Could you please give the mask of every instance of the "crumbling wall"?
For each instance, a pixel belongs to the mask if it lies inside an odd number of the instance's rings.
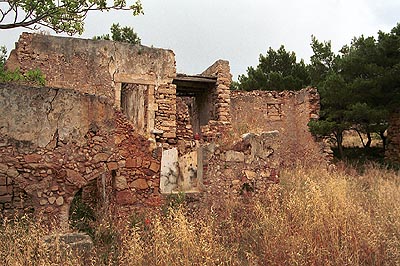
[[[239,91],[233,91],[231,94],[231,103],[232,125],[234,132],[240,135],[248,132],[252,132],[256,133],[272,131],[276,130],[279,134],[276,140],[279,144],[278,148],[275,152],[276,156],[279,156],[279,163],[283,165],[293,165],[299,162],[304,163],[319,163],[325,161],[324,151],[325,147],[322,143],[316,141],[309,131],[307,124],[312,119],[317,119],[320,107],[319,102],[319,95],[316,89],[308,88],[297,92],[291,91],[275,92],[277,91],[253,91],[249,92]]]
[[[389,126],[387,130],[387,133],[388,141],[385,153],[385,157],[390,161],[393,162],[400,163],[400,110],[398,110],[392,114],[389,120]]]
[[[280,150],[279,133],[276,131],[264,132],[258,134],[250,133],[245,135],[232,146],[228,147],[217,143],[212,143],[203,147],[203,168],[204,172],[203,183],[203,190],[207,192],[208,198],[214,201],[226,198],[239,197],[244,195],[248,195],[264,197],[266,192],[270,185],[279,182],[279,169],[280,171],[279,157],[276,151]]]
[[[212,93],[210,101],[211,101],[215,109],[213,109],[215,120],[210,120],[208,125],[202,127],[202,134],[205,138],[209,140],[217,138],[221,136],[221,132],[227,131],[230,127],[231,121],[231,112],[230,105],[231,101],[230,96],[230,87],[232,80],[232,76],[230,70],[229,62],[224,60],[218,60],[211,66],[202,73],[202,75],[211,76],[217,76],[216,86]]]
[[[119,206],[116,211],[125,211],[136,206],[152,206],[160,204],[159,187],[160,152],[153,150],[148,140],[133,132],[131,123],[103,97],[85,94],[70,90],[50,88],[34,88],[0,83],[0,111],[2,115],[0,121],[0,208],[5,215],[11,215],[17,211],[32,211],[36,213],[44,212],[47,217],[54,218],[60,223],[66,224],[70,205],[75,194],[78,190],[94,180],[101,185],[99,189],[101,201],[107,205],[114,202]]]
[[[121,89],[127,84],[146,86],[144,98],[148,105],[144,123],[146,128],[136,129],[142,134],[155,137],[150,132],[157,132],[161,130],[163,134],[159,136],[160,142],[174,142],[176,136],[175,105],[175,86],[171,83],[176,74],[174,53],[169,50],[153,48],[138,45],[102,40],[92,40],[51,36],[47,35],[23,33],[7,61],[6,66],[11,69],[20,68],[22,72],[32,69],[39,68],[46,77],[47,86],[62,88],[67,88],[86,93],[104,96],[119,109],[121,105]]]

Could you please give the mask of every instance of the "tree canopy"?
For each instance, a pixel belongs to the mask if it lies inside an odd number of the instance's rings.
[[[238,88],[245,90],[276,90],[280,91],[285,90],[299,90],[310,83],[310,79],[304,61],[297,62],[295,52],[287,52],[283,45],[276,51],[270,47],[265,56],[260,53],[259,60],[259,64],[256,68],[250,67],[247,70],[247,75],[239,75],[239,81]]]
[[[309,124],[312,132],[318,135],[327,136],[333,134],[338,146],[339,154],[342,155],[342,142],[344,130],[352,129],[367,135],[367,143],[362,140],[364,147],[369,148],[371,143],[371,133],[377,132],[382,137],[384,148],[386,139],[384,133],[388,125],[388,115],[398,107],[400,100],[400,23],[390,33],[378,32],[378,38],[361,36],[353,39],[350,45],[343,46],[338,56],[332,53],[329,42],[320,43],[313,36],[312,47],[314,52],[309,68],[312,79],[312,84],[318,87],[321,97],[321,116],[319,121],[313,121]]]
[[[102,40],[111,40],[120,42],[124,42],[136,45],[137,44],[141,44],[141,40],[137,34],[132,27],[125,26],[121,27],[118,22],[117,24],[113,24],[110,29],[111,33],[111,37],[110,38],[110,34],[105,34],[100,36],[96,36],[92,38],[98,40],[104,39]]]
[[[131,10],[134,16],[143,13],[141,1],[137,0],[129,6],[125,0],[113,0],[113,2],[105,0],[62,0],[58,1],[48,0],[11,0],[0,3],[0,30],[21,27],[33,29],[37,29],[43,26],[53,29],[56,33],[64,32],[72,35],[77,33],[82,34],[84,27],[84,21],[88,13],[92,11],[127,10]]]
[[[311,36],[311,47],[313,51],[309,64],[305,64],[303,60],[297,62],[295,53],[286,51],[283,45],[276,51],[270,48],[265,56],[260,54],[258,67],[248,67],[246,75],[240,75],[237,82],[233,83],[232,89],[253,90],[297,90],[311,85],[317,88],[321,97],[321,104],[320,119],[309,123],[310,130],[317,135],[332,138],[336,143],[340,156],[342,152],[343,131],[348,130],[355,130],[359,135],[364,146],[369,149],[371,143],[372,133],[377,133],[382,137],[384,148],[386,139],[384,133],[388,126],[388,117],[400,104],[400,23],[388,33],[380,31],[377,38],[361,36],[353,39],[349,45],[344,45],[338,53],[332,51],[331,41],[319,41],[315,36]],[[361,137],[362,132],[368,137],[366,143]]]

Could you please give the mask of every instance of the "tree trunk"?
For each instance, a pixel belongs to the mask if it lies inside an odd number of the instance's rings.
[[[339,131],[341,132],[337,132],[336,136],[338,152],[340,160],[341,159],[342,159],[344,155],[342,141],[343,143],[343,131]]]
[[[365,144],[362,136],[359,130],[358,129],[354,129],[357,133],[359,137],[364,148],[366,147],[366,144]]]
[[[382,140],[383,150],[384,151],[386,150],[386,146],[387,138],[384,133],[386,132],[384,131],[379,131],[379,134]]]
[[[371,134],[368,130],[366,134],[367,134],[367,141],[365,145],[365,148],[368,148],[366,149],[370,148],[372,141],[372,139]]]

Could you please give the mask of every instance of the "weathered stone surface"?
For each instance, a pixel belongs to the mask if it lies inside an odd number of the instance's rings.
[[[2,195],[4,196],[0,196],[0,203],[7,203],[12,201],[12,196],[10,195]]]
[[[129,168],[133,168],[137,167],[138,163],[137,165],[137,159],[135,158],[127,158],[125,165],[125,167]]]
[[[18,171],[14,168],[9,168],[7,171],[7,175],[10,177],[17,177],[19,175]]]
[[[95,163],[102,162],[106,162],[108,160],[109,156],[108,154],[104,153],[100,153],[96,154],[93,158],[93,162]]]
[[[131,187],[142,190],[145,189],[149,188],[148,187],[147,181],[144,179],[137,179],[133,181],[130,185]]]
[[[160,183],[160,189],[162,193],[171,193],[173,190],[177,188],[177,181],[179,177],[178,174],[179,174],[178,163],[178,152],[177,148],[173,148],[168,150],[164,150],[162,154],[161,164]]]
[[[53,196],[48,198],[48,201],[50,204],[54,204],[56,200],[56,197]]]
[[[236,185],[240,184],[240,180],[236,179],[234,181],[233,179],[231,183],[233,183],[231,184],[235,186]]]
[[[159,173],[160,167],[160,163],[152,161],[149,167],[150,170],[157,173],[158,171]]]
[[[117,204],[125,205],[129,205],[133,204],[138,201],[137,200],[134,194],[129,190],[126,190],[122,191],[118,191],[116,194],[116,200]]]
[[[126,178],[123,176],[116,176],[115,179],[115,188],[118,190],[124,190],[128,188],[128,186]]]
[[[58,235],[51,235],[44,237],[44,242],[50,246],[50,248],[56,248],[61,249],[65,252],[71,250],[75,256],[77,255],[83,257],[88,260],[89,260],[93,247],[93,243],[91,239],[87,234],[83,233],[79,233],[73,232],[75,233],[69,233]]]
[[[108,170],[117,170],[119,167],[117,162],[108,162],[107,165]]]
[[[70,183],[75,185],[80,188],[81,187],[85,185],[86,185],[87,182],[82,176],[79,172],[69,169],[66,170],[67,179]]]
[[[257,175],[256,172],[249,170],[245,170],[244,172],[246,177],[247,177],[248,180],[252,180],[256,179]]]
[[[41,159],[41,155],[37,154],[27,154],[29,155],[25,155],[24,158],[25,162],[30,163],[36,163],[40,161]]]
[[[0,175],[0,185],[3,186],[7,185],[7,176]]]
[[[8,169],[8,168],[7,164],[0,163],[0,173],[6,173]]]
[[[6,186],[0,186],[0,196],[5,195],[13,192],[12,191],[10,188],[12,187]]]
[[[0,84],[0,111],[3,115],[0,119],[0,134],[6,134],[8,137],[24,143],[23,147],[45,147],[55,139],[64,143],[72,142],[82,144],[86,142],[85,136],[89,130],[95,129],[94,125],[100,126],[104,128],[112,126],[109,122],[114,114],[113,105],[108,105],[98,97],[91,95],[85,95],[77,93],[71,90],[42,88],[25,87],[11,84]],[[40,154],[26,154],[23,159],[28,163],[38,163],[41,159]]]
[[[56,202],[55,202],[57,206],[60,206],[64,204],[64,198],[61,196],[59,196],[56,200]]]
[[[176,133],[172,132],[164,132],[163,135],[163,137],[168,138],[175,138],[176,137]]]
[[[225,153],[226,157],[226,161],[229,162],[244,162],[244,154],[243,152],[239,152],[230,150]]]

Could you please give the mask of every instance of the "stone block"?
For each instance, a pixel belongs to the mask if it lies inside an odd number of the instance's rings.
[[[117,162],[108,162],[107,165],[108,170],[117,170],[119,167]]]
[[[8,168],[7,164],[0,163],[0,173],[6,173],[8,169]]]
[[[2,195],[4,196],[0,196],[0,203],[10,203],[12,200],[12,195]]]
[[[28,163],[36,163],[40,161],[42,157],[40,156],[42,155],[36,154],[27,154],[29,155],[25,155],[24,158],[25,162]]]
[[[64,198],[61,196],[59,196],[56,200],[56,202],[55,202],[57,206],[60,206],[64,204]]]
[[[116,190],[124,190],[128,188],[128,186],[126,178],[123,176],[116,176],[115,179],[115,186]]]
[[[166,138],[176,138],[176,133],[174,132],[164,132],[162,136]]]
[[[240,182],[240,180],[236,179],[234,180],[233,181],[232,179],[231,184],[235,186],[236,184],[237,186]]]
[[[3,186],[7,185],[7,176],[0,175],[0,186]]]
[[[149,168],[150,170],[156,173],[159,172],[160,168],[160,164],[157,162],[152,161]]]
[[[10,177],[16,177],[20,174],[18,172],[15,168],[11,167],[13,168],[9,168],[7,171],[7,175]]]
[[[48,198],[48,201],[50,204],[54,204],[56,200],[56,197],[53,196]]]
[[[248,180],[252,180],[256,179],[257,175],[254,171],[248,170],[244,170],[245,175]]]
[[[129,205],[134,204],[137,200],[134,194],[129,190],[126,190],[122,191],[117,191],[116,196],[116,203],[122,205]]]
[[[136,168],[137,166],[137,162],[136,158],[127,158],[125,165],[126,168]]]
[[[229,162],[244,162],[245,157],[243,152],[239,152],[230,150],[226,152],[226,161]]]
[[[11,187],[5,186],[0,186],[0,196],[8,194],[12,194],[8,192],[13,192],[9,190],[11,190]]]
[[[95,163],[102,162],[106,162],[108,160],[109,156],[108,154],[104,153],[100,153],[96,154],[93,158],[93,162]]]
[[[141,190],[149,188],[148,187],[148,185],[146,180],[141,178],[139,179],[137,179],[133,181],[130,185],[130,187]]]
[[[86,185],[87,182],[82,176],[79,172],[69,169],[67,169],[66,172],[66,178],[70,183],[75,185],[80,188],[85,185]]]

